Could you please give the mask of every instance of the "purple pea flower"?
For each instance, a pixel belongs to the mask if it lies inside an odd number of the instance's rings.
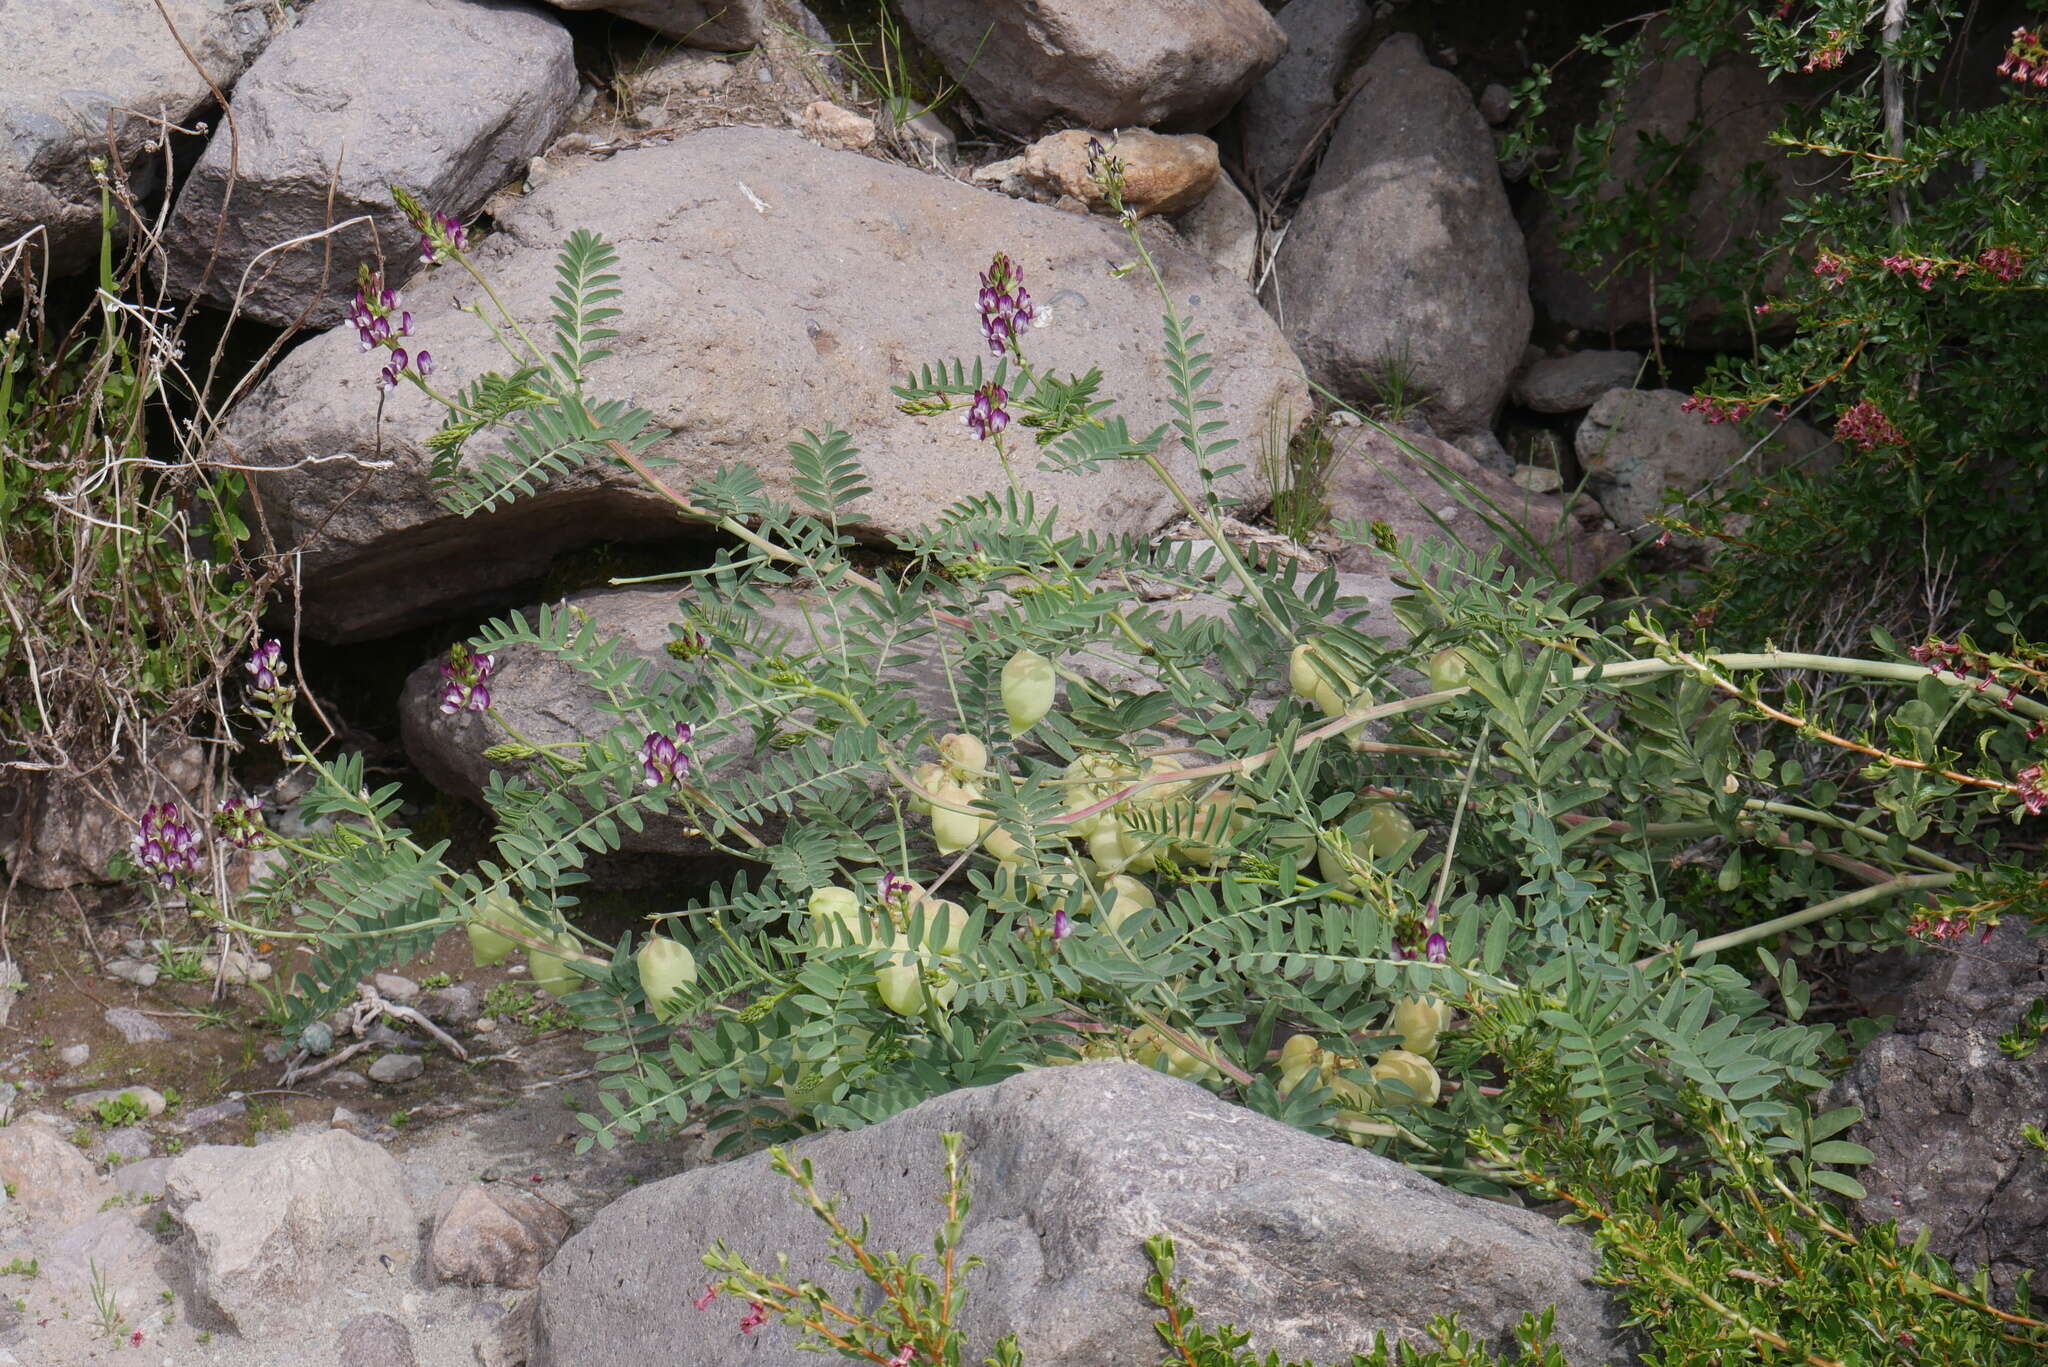
[[[1440,964],[1448,962],[1448,941],[1441,932],[1432,931],[1425,943],[1424,957],[1429,963]]]
[[[694,728],[688,723],[679,723],[671,734],[650,731],[640,748],[638,758],[642,767],[644,786],[651,787],[676,784],[687,776],[692,764],[684,749],[693,738]]]
[[[980,276],[981,286],[977,297],[983,333],[992,356],[1001,358],[1015,342],[1022,327],[1043,327],[1050,319],[1050,311],[1033,304],[1022,282],[1022,271],[1001,252],[995,255],[988,271]]]
[[[380,369],[377,382],[380,389],[391,390],[410,372],[423,379],[427,371],[416,367],[399,340],[413,335],[413,321],[410,313],[404,309],[397,293],[384,285],[379,277],[364,267],[359,272],[358,289],[345,314],[347,321],[357,329],[360,351],[367,353],[382,347],[390,350],[392,355]]]
[[[257,819],[264,803],[252,796],[237,798],[231,797],[222,800],[213,818],[215,832],[239,849],[255,848],[263,843],[267,832]]]
[[[244,667],[254,676],[254,684],[259,693],[273,692],[278,688],[286,667],[281,658],[281,642],[273,638],[262,643],[253,652]]]
[[[441,663],[440,669],[444,679],[440,709],[445,714],[453,714],[461,709],[482,713],[491,706],[491,695],[487,684],[496,666],[493,654],[474,652],[459,643],[450,649],[448,658]]]
[[[976,391],[967,413],[963,417],[963,422],[978,439],[986,440],[1000,433],[1008,424],[1011,418],[1004,407],[1009,395],[1003,387],[989,381]]]
[[[414,369],[423,378],[430,376],[434,373],[435,366],[430,352],[423,349],[414,357]]]
[[[877,902],[884,908],[907,905],[908,900],[916,891],[915,884],[908,878],[893,872],[884,875],[876,881]]]
[[[1063,906],[1055,910],[1051,932],[1053,941],[1057,943],[1068,937],[1072,932],[1072,924],[1071,919]]]
[[[164,888],[171,889],[180,878],[197,876],[204,858],[197,831],[180,820],[174,803],[166,802],[146,808],[137,833],[131,840],[130,849],[138,865]]]
[[[441,262],[442,253],[449,250],[463,251],[467,245],[466,231],[458,218],[441,211],[435,211],[424,224],[419,244],[420,261],[429,266],[438,266]]]

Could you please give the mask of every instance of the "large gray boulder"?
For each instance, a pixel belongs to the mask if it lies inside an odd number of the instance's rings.
[[[68,0],[60,5],[34,0],[0,0],[0,202],[0,266],[9,243],[40,227],[48,237],[30,253],[39,266],[46,251],[52,275],[76,271],[95,257],[100,236],[101,200],[89,161],[108,156],[109,133],[136,190],[144,193],[160,182],[164,156],[150,147],[165,136],[166,125],[188,125],[212,100],[209,83],[228,88],[271,37],[268,0],[166,0],[169,24],[151,0]]]
[[[1573,442],[1590,489],[1622,530],[1640,539],[1660,535],[1652,520],[1671,500],[1713,495],[1790,466],[1822,474],[1839,460],[1840,450],[1813,426],[1797,419],[1782,420],[1763,436],[1734,423],[1712,423],[1701,413],[1685,411],[1689,397],[1679,391],[1615,389],[1599,398],[1581,421]]]
[[[1834,1101],[1862,1106],[1866,1118],[1843,1137],[1867,1146],[1876,1157],[1856,1174],[1869,1193],[1854,1209],[1864,1223],[1898,1219],[1902,1243],[1927,1234],[1930,1248],[1968,1272],[1987,1271],[2002,1303],[2022,1272],[2048,1273],[2048,1167],[2020,1131],[2048,1116],[2048,1048],[2016,1060],[1998,1046],[2036,999],[2048,997],[2048,939],[2030,935],[2022,917],[2002,924],[1982,946],[1970,940],[1940,958],[1907,994],[1894,1028],[1871,1043],[1837,1086]]]
[[[1373,400],[1394,383],[1423,398],[1434,427],[1450,435],[1487,426],[1521,358],[1532,324],[1523,243],[1499,176],[1491,136],[1463,84],[1430,64],[1412,34],[1389,38],[1372,56],[1277,257],[1276,290],[1269,301],[1313,376],[1343,398]]]
[[[399,1164],[387,1152],[344,1131],[331,1129],[254,1148],[204,1145],[180,1155],[170,1168],[163,1205],[180,1226],[197,1308],[245,1336],[297,1326],[300,1303],[381,1258],[408,1265],[417,1254],[418,1220],[407,1197]]]
[[[557,8],[568,11],[602,11],[633,21],[688,46],[721,51],[741,51],[758,45],[763,39],[766,25],[772,21],[773,0],[546,0]]]
[[[1696,263],[1710,263],[1747,249],[1747,236],[1776,228],[1787,206],[1782,190],[1789,172],[1790,154],[1765,142],[1796,100],[1814,90],[1810,78],[1768,76],[1745,49],[1724,53],[1707,63],[1669,51],[1667,41],[1652,33],[1648,61],[1620,97],[1623,114],[1614,134],[1612,175],[1600,192],[1605,198],[1640,189],[1646,177],[1657,172],[1659,186],[1686,186],[1680,211],[1660,218],[1659,231]],[[1553,200],[1538,195],[1525,211],[1533,299],[1553,324],[1598,335],[1645,339],[1655,318],[1649,272],[1640,262],[1616,271],[1606,263],[1575,260],[1562,244],[1566,214]],[[1716,303],[1702,299],[1681,322],[1679,334],[1691,345],[1747,344],[1750,318],[1721,318]],[[1693,176],[1683,179],[1663,171],[1664,144],[1684,144]],[[1620,250],[1635,252],[1644,244],[1631,239]]]
[[[418,267],[417,235],[392,202],[393,183],[416,193],[429,208],[465,216],[544,148],[569,116],[578,90],[571,36],[556,15],[519,0],[321,0],[250,68],[231,100],[232,130],[215,137],[186,180],[166,235],[166,277],[174,292],[240,307],[270,324],[336,322],[354,291],[357,264],[381,260],[388,284],[399,284]],[[361,214],[372,220],[282,251],[268,250]]]
[[[1257,0],[993,0],[971,5],[952,0],[899,0],[903,21],[961,83],[987,119],[1006,132],[1029,137],[1051,118],[1100,130],[1144,126],[1170,131],[1203,131],[1217,122],[1282,54],[1288,38]]]
[[[1242,162],[1252,185],[1264,196],[1278,197],[1338,104],[1338,81],[1371,24],[1373,7],[1367,0],[1291,0],[1274,15],[1289,39],[1286,54],[1248,93],[1240,106]]]
[[[60,1230],[89,1218],[114,1192],[112,1184],[100,1176],[87,1156],[51,1126],[28,1120],[0,1128],[0,1178],[11,1192],[10,1203],[17,1204],[31,1221]]]
[[[967,1359],[978,1360],[1000,1334],[1014,1332],[1033,1367],[1147,1367],[1160,1359],[1143,1240],[1164,1233],[1178,1242],[1178,1275],[1205,1323],[1233,1322],[1283,1359],[1334,1362],[1372,1346],[1376,1332],[1413,1340],[1434,1316],[1452,1313],[1500,1349],[1523,1313],[1557,1305],[1557,1342],[1574,1365],[1629,1362],[1612,1308],[1592,1283],[1596,1258],[1586,1237],[1530,1212],[1455,1194],[1380,1156],[1306,1134],[1219,1100],[1198,1086],[1125,1063],[1041,1069],[989,1087],[953,1092],[870,1128],[802,1143],[823,1195],[843,1198],[842,1214],[871,1220],[871,1248],[925,1254],[941,1212],[941,1133],[962,1133],[973,1198],[961,1250],[988,1262],[966,1280]],[[620,1198],[568,1242],[541,1277],[532,1367],[727,1360],[743,1348],[754,1367],[800,1367],[813,1361],[779,1325],[742,1340],[735,1327],[742,1307],[720,1300],[706,1313],[690,1307],[706,1281],[696,1256],[720,1239],[762,1268],[787,1251],[794,1271],[845,1296],[854,1279],[828,1264],[818,1222],[758,1155],[666,1179]]]
[[[128,850],[145,807],[169,801],[189,815],[203,795],[208,778],[208,757],[202,745],[159,745],[144,763],[131,754],[89,769],[16,773],[0,779],[0,859],[5,861],[9,875],[33,887],[53,889],[114,881],[109,869],[114,856]]]
[[[1564,580],[1591,584],[1627,551],[1627,541],[1613,529],[1600,505],[1585,496],[1533,492],[1447,442],[1410,428],[1366,426],[1339,430],[1324,489],[1332,525],[1383,522],[1399,540],[1451,544],[1472,552],[1500,548],[1505,562]],[[1385,557],[1362,539],[1342,546],[1334,559],[1341,568],[1362,573],[1383,569]]]
[[[1137,433],[1168,420],[1157,297],[1140,273],[1112,279],[1105,268],[1129,258],[1129,243],[1115,223],[1000,197],[855,154],[822,150],[785,131],[715,128],[570,167],[504,212],[503,230],[479,249],[483,267],[518,316],[537,329],[549,318],[555,255],[573,229],[591,227],[619,246],[622,297],[612,358],[595,366],[590,392],[639,402],[673,433],[653,451],[678,463],[662,477],[684,489],[739,460],[757,466],[772,497],[792,496],[787,444],[806,430],[841,424],[863,449],[876,492],[863,501],[855,531],[876,537],[925,525],[958,499],[1004,484],[992,449],[968,435],[957,414],[905,416],[888,388],[924,362],[986,355],[974,302],[978,276],[999,249],[1023,265],[1033,298],[1052,307],[1052,323],[1027,337],[1033,359],[1066,372],[1098,365]],[[570,544],[680,530],[670,506],[613,472],[577,472],[503,512],[464,520],[445,514],[432,498],[424,443],[443,411],[407,385],[379,404],[376,357],[359,356],[354,331],[342,327],[298,347],[230,418],[224,447],[245,463],[274,470],[255,479],[277,546],[305,552],[305,630],[326,640],[358,640],[489,604]],[[1248,452],[1310,412],[1305,381],[1284,340],[1245,287],[1187,248],[1165,243],[1156,252],[1170,292],[1206,333],[1222,415]],[[1039,472],[1028,440],[1013,447],[1023,485],[1080,531],[1150,532],[1178,511],[1142,465],[1122,462],[1082,476]],[[438,289],[409,297],[418,345],[431,349],[447,383],[504,360],[485,327]],[[1181,480],[1196,478],[1190,459],[1168,452]]]

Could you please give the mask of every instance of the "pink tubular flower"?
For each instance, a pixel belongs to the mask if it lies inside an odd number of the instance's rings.
[[[887,1361],[886,1367],[907,1367],[915,1355],[914,1345],[906,1344],[895,1354],[890,1357]]]
[[[451,647],[447,659],[441,662],[440,669],[444,679],[440,709],[446,715],[462,710],[482,713],[490,708],[492,696],[487,682],[496,668],[493,654],[476,652],[459,643]]]
[[[1837,438],[1865,452],[1882,446],[1904,448],[1905,438],[1888,417],[1870,401],[1866,399],[1859,401],[1843,412],[1837,420],[1835,431]]]
[[[1993,275],[2001,282],[2010,283],[2023,273],[2023,260],[2018,250],[2010,246],[2001,246],[1984,249],[1976,259],[1977,265],[1984,271]]]
[[[1005,406],[1008,396],[1006,388],[989,381],[977,390],[963,421],[978,439],[986,440],[1000,433],[1009,424],[1010,418]]]
[[[1846,282],[1850,273],[1849,262],[1831,252],[1823,250],[1818,255],[1812,270],[1813,275],[1824,282],[1826,288],[1833,289]]]
[[[1996,69],[1998,74],[2020,83],[2048,88],[2048,46],[2044,46],[2040,30],[2016,27],[2003,60]]]
[[[1034,305],[1022,282],[1022,272],[1000,251],[993,258],[989,270],[981,274],[978,301],[983,333],[992,356],[1001,358],[1016,341],[1019,333],[1024,327],[1043,327],[1050,319],[1049,311]]]
[[[2048,811],[2048,788],[2043,785],[2043,766],[2037,763],[2022,770],[2015,776],[2016,791],[2030,815],[2040,815]]]
[[[750,1335],[754,1330],[767,1322],[768,1314],[766,1305],[759,1301],[750,1301],[748,1310],[744,1313],[740,1322],[741,1333]]]
[[[684,750],[694,736],[694,728],[688,723],[679,723],[672,733],[649,732],[637,755],[642,767],[644,787],[652,787],[676,784],[686,777],[691,767],[691,760]]]
[[[1880,265],[1902,277],[1911,275],[1921,290],[1930,290],[1933,280],[1939,279],[1945,264],[1937,259],[1925,257],[1896,254],[1882,258]]]
[[[700,1296],[694,1299],[692,1303],[694,1308],[701,1312],[709,1309],[719,1294],[717,1283],[707,1283],[705,1292]]]

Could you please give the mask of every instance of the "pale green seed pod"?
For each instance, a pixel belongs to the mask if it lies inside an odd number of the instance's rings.
[[[953,733],[940,738],[937,747],[950,777],[959,783],[971,783],[985,774],[988,764],[987,748],[977,737],[963,733]]]
[[[1401,1049],[1387,1050],[1372,1067],[1371,1072],[1375,1080],[1399,1082],[1414,1094],[1413,1098],[1394,1091],[1382,1090],[1380,1097],[1381,1104],[1387,1106],[1430,1105],[1437,1101],[1441,1093],[1441,1081],[1432,1064],[1420,1055]]]
[[[1289,680],[1291,691],[1318,708],[1326,716],[1335,717],[1345,713],[1347,701],[1363,696],[1352,681],[1312,644],[1305,643],[1296,647],[1290,655]],[[1369,700],[1358,705],[1369,705]]]
[[[1051,660],[1028,649],[1017,652],[1005,665],[1001,672],[1000,691],[1007,713],[1012,738],[1021,736],[1045,716],[1051,709],[1057,689],[1057,680]]]
[[[927,762],[913,770],[912,777],[918,788],[907,792],[906,805],[918,814],[928,816],[934,811],[931,802],[919,793],[936,793],[940,784],[946,780],[945,766],[937,762]]]
[[[669,1002],[679,988],[696,984],[697,969],[693,954],[688,947],[671,938],[654,934],[635,955],[640,984],[653,1013],[659,1020],[672,1021],[680,1014]]]
[[[933,795],[946,806],[934,804],[932,815],[934,840],[939,851],[944,854],[956,853],[974,843],[992,821],[988,818],[953,809],[970,805],[981,795],[975,786],[942,782]]]
[[[1392,1029],[1402,1036],[1404,1050],[1432,1061],[1436,1054],[1439,1034],[1449,1025],[1451,1008],[1441,1000],[1411,996],[1402,998],[1395,1004],[1391,1018]]]
[[[588,986],[588,980],[569,966],[569,958],[578,957],[578,942],[572,934],[561,932],[550,938],[564,953],[530,950],[527,956],[529,973],[535,986],[553,996],[560,997]]]
[[[492,966],[500,963],[520,946],[502,931],[505,927],[526,926],[513,899],[502,890],[490,894],[471,908],[464,928],[477,967]]]
[[[1470,668],[1470,656],[1462,649],[1454,647],[1437,652],[1430,660],[1427,671],[1432,691],[1443,691],[1462,686],[1465,682]]]
[[[990,829],[983,842],[983,849],[1005,867],[1013,867],[1020,862],[1023,854],[1023,847],[1018,840],[1000,827]]]
[[[1415,832],[1414,824],[1398,806],[1387,802],[1378,802],[1370,805],[1365,828],[1365,842],[1375,858],[1389,858],[1404,848]]]
[[[834,886],[815,889],[807,903],[811,937],[818,945],[829,948],[860,943],[864,938],[864,926],[860,901],[856,893]]]

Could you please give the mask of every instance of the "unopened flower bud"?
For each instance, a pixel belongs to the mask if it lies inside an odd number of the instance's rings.
[[[1019,651],[1006,663],[1001,672],[1000,692],[1007,712],[1012,737],[1021,736],[1049,712],[1055,697],[1057,681],[1051,660],[1029,649]]]

